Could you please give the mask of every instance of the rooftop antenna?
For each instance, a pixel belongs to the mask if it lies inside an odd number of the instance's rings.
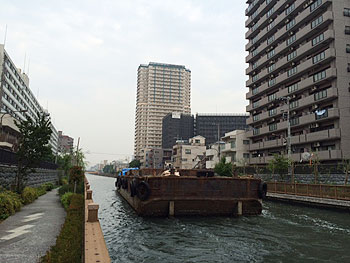
[[[26,51],[25,53],[24,60],[23,72],[25,75],[26,63]]]
[[[28,60],[27,74],[29,76],[30,60],[30,57]]]
[[[7,36],[7,23],[5,29],[4,43],[3,46],[4,44],[4,48],[5,47]]]

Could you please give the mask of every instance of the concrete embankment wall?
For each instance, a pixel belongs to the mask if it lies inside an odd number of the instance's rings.
[[[318,185],[319,184],[325,184],[340,185],[344,185],[346,177],[346,175],[344,174],[319,174],[316,179]],[[261,179],[264,181],[269,182],[274,181],[287,182],[291,182],[291,178],[290,177],[286,175],[285,175],[282,179],[280,175],[276,174],[254,174],[254,177]],[[298,183],[312,184],[315,183],[315,176],[312,174],[295,174],[294,177],[294,181]],[[350,184],[350,179],[349,182]]]
[[[99,221],[98,216],[99,205],[93,202],[92,195],[93,197],[93,191],[90,187],[88,180],[85,177],[85,206],[84,241],[84,263],[93,263],[97,262],[110,263],[111,261]]]
[[[31,173],[28,177],[26,183],[27,186],[38,186],[44,183],[49,182],[55,183],[58,181],[59,177],[59,170],[53,170],[37,168],[35,172],[36,173]],[[15,166],[0,165],[0,185],[6,187],[10,186],[10,185],[14,184],[17,170],[17,167]]]

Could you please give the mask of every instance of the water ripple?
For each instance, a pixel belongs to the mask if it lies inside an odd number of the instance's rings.
[[[350,232],[350,222],[348,214],[325,210],[265,202],[262,216],[233,218],[225,217],[191,217],[169,218],[146,218],[138,217],[129,205],[114,190],[114,179],[87,175],[94,193],[93,200],[100,204],[99,216],[108,249],[113,262],[171,262],[191,262],[195,263],[200,262],[312,262],[350,262],[350,256],[347,252],[350,248],[349,236]]]

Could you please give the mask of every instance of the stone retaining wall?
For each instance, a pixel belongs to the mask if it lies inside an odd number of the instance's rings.
[[[329,184],[340,185],[344,185],[346,176],[345,174],[319,174],[318,177],[317,183],[320,184]],[[286,182],[291,182],[291,178],[288,176],[284,176],[284,179],[281,178],[280,175],[274,174],[275,175],[267,174],[254,174],[254,177],[259,178],[267,182],[275,181]],[[294,176],[296,184],[297,183],[302,183],[311,184],[315,183],[315,176],[312,174],[295,174]],[[349,180],[348,185],[350,182],[350,177]]]
[[[32,174],[28,175],[28,179],[26,183],[27,186],[38,186],[44,183],[48,182],[57,183],[59,178],[59,170],[52,170],[37,168],[35,173],[30,173]],[[0,165],[0,186],[6,187],[7,188],[14,184],[17,170],[17,167],[13,166]]]

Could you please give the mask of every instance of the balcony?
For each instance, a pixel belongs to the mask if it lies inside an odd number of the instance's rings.
[[[296,41],[292,44],[295,45],[301,43],[307,38],[320,31],[320,28],[323,28],[333,21],[333,13],[330,11],[326,11],[323,16],[323,22],[316,27],[312,28],[310,23],[304,27],[296,33]],[[258,57],[262,55],[261,53],[266,52],[266,49],[274,43],[278,43],[278,41],[281,41],[281,38],[286,36],[291,31],[292,31],[299,27],[296,25],[288,31],[284,26],[276,33],[274,42],[268,45],[266,41],[264,42],[258,47],[256,55],[253,57],[253,55],[251,52],[246,58],[246,62],[249,63],[251,62],[253,58]],[[290,47],[286,44],[285,40],[282,44],[278,45],[276,49],[276,53],[274,57],[278,57],[282,51],[286,51],[284,50]],[[295,23],[302,24],[309,20],[307,13],[304,14],[305,11],[296,18],[301,20]],[[261,67],[265,62],[266,64],[267,59],[264,55],[258,60]],[[305,10],[309,13],[309,9]],[[263,37],[264,33],[261,37]]]
[[[291,111],[295,111],[300,109],[303,108],[308,107],[312,105],[315,105],[315,103],[321,103],[325,101],[334,99],[334,98],[338,97],[338,91],[337,89],[332,87],[326,90],[327,94],[327,96],[323,98],[316,101],[315,100],[314,94],[311,95],[300,99],[298,101],[298,106],[292,109],[291,110]],[[276,118],[277,116],[281,115],[282,110],[286,110],[286,106],[281,106],[276,109],[276,114],[272,116],[269,116],[269,111],[262,112],[259,116],[259,120],[255,121],[253,119],[251,115],[247,120],[247,125],[252,125],[250,124],[262,122],[272,118]]]
[[[295,78],[303,74],[305,71],[310,70],[320,65],[329,63],[329,62],[335,58],[336,54],[335,50],[334,48],[330,48],[325,51],[325,58],[321,60],[315,64],[313,62],[312,57],[309,59],[303,62],[297,66],[297,74],[296,74],[292,76],[288,79],[288,77],[285,77],[287,82],[291,77]],[[278,61],[275,65],[275,69],[269,72],[267,68],[266,68],[259,73],[259,82],[264,80],[267,81],[267,80],[271,74],[276,74],[276,72],[283,69],[284,68],[289,68],[291,63],[295,63],[293,62],[297,60],[297,58],[295,58],[289,61],[288,62],[287,57],[284,57],[284,58]],[[246,87],[251,87],[254,82],[253,81],[251,76],[246,83]],[[305,54],[301,52],[300,56],[297,57],[301,58],[300,57]],[[299,51],[303,51],[300,47]],[[279,74],[278,78],[281,76]],[[319,46],[316,48],[319,49]],[[304,51],[306,51],[305,48]],[[311,42],[310,45],[311,47]],[[298,55],[298,50],[297,53]]]
[[[326,77],[320,81],[314,82],[313,77],[314,76],[311,76],[299,82],[298,83],[298,90],[293,93],[298,92],[299,92],[303,90],[312,86],[319,85],[337,77],[337,75],[336,68],[330,68],[326,70]],[[268,87],[267,83],[259,88],[259,92],[258,93],[253,95],[251,90],[246,95],[246,99],[251,99],[259,94],[261,95],[262,92],[265,92],[274,87],[278,84],[280,85],[284,83],[283,79],[278,77],[278,82],[276,79],[276,84],[270,87]],[[279,92],[278,93],[279,96],[287,96],[289,91],[285,88]],[[253,110],[255,110],[260,107],[261,107],[259,102],[259,107],[257,107]]]

